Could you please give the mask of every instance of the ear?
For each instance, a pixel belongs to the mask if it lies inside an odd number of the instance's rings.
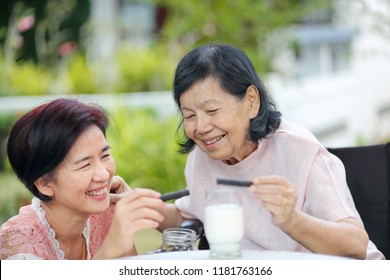
[[[51,184],[51,180],[48,179],[46,175],[42,175],[44,176],[39,177],[34,183],[38,190],[43,194],[47,196],[53,196],[54,194],[53,185]]]
[[[253,85],[252,85],[247,88],[245,97],[249,105],[249,115],[250,119],[252,119],[256,117],[258,115],[260,107],[260,97],[259,90]]]

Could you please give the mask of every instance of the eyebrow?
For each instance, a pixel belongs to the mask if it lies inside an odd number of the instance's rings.
[[[75,161],[73,164],[75,165],[79,164],[79,163],[87,160],[91,158],[91,156],[87,156],[85,157]],[[111,147],[108,145],[107,145],[103,147],[101,151],[101,153],[102,153],[110,149]]]
[[[215,99],[210,99],[208,100],[207,100],[202,103],[201,103],[199,107],[202,108],[203,108],[210,103],[219,103],[219,101]],[[188,110],[193,111],[192,109],[184,107],[179,108],[182,110]]]

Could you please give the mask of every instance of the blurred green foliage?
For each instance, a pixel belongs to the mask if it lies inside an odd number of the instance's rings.
[[[7,72],[0,81],[0,96],[23,95],[71,94],[83,93],[102,93],[101,81],[102,71],[105,66],[96,62],[93,64],[89,64],[84,54],[77,53],[65,59],[58,71],[54,71],[40,64],[35,64],[29,61],[12,64]],[[156,91],[167,90],[171,88],[172,79],[175,67],[175,61],[167,55],[161,50],[158,52],[151,48],[146,48],[135,50],[129,47],[122,47],[116,52],[114,62],[115,69],[117,70],[115,86],[111,89],[111,93]],[[6,67],[0,53],[0,69]]]
[[[159,39],[163,42],[182,46],[185,52],[197,46],[212,42],[220,42],[232,44],[243,49],[253,62],[259,73],[264,73],[272,71],[271,59],[280,51],[276,42],[271,42],[268,36],[300,22],[314,11],[331,8],[331,0],[312,0],[308,1],[296,0],[277,0],[273,1],[241,0],[230,1],[226,0],[217,1],[203,0],[193,1],[171,0],[146,0],[152,3],[156,3],[165,9],[166,17]]]
[[[135,92],[146,91],[152,91],[167,90],[171,88],[171,84],[173,80],[173,75],[176,63],[175,58],[170,58],[168,53],[165,50],[165,48],[156,46],[156,47],[132,49],[128,47],[123,47],[118,50],[115,55],[115,63],[117,66],[119,78],[115,92],[127,92],[131,91]]]
[[[123,177],[131,187],[145,187],[152,188],[162,193],[185,188],[184,170],[186,155],[180,154],[178,152],[179,147],[175,140],[177,118],[160,118],[154,111],[148,110],[130,110],[120,107],[112,113],[112,121],[111,126],[107,134],[108,141],[112,148],[112,153],[116,161],[117,167],[117,174]]]
[[[93,33],[92,26],[88,24],[91,1],[60,0],[12,1],[1,1],[0,8],[7,15],[0,20],[0,95],[22,95],[90,93],[157,91],[170,89],[175,66],[179,59],[191,49],[205,43],[220,42],[232,44],[242,48],[251,59],[259,73],[273,72],[271,60],[280,51],[278,39],[271,39],[279,36],[271,36],[300,21],[315,10],[322,9],[330,10],[330,0],[314,0],[310,1],[292,0],[264,1],[251,0],[219,1],[144,0],[154,4],[158,15],[162,15],[159,27],[156,31],[153,42],[147,46],[132,46],[124,41],[118,41],[117,48],[108,60],[102,61],[89,55],[85,44]],[[118,26],[119,35],[122,27]]]
[[[74,93],[93,93],[98,92],[98,85],[96,81],[96,77],[97,69],[87,64],[85,56],[79,53],[74,56],[69,63],[68,70],[66,74],[69,85],[70,90]]]
[[[46,69],[42,65],[38,65],[31,62],[26,62],[24,63],[16,64],[12,65],[10,70],[9,81],[8,86],[10,90],[10,93],[14,93],[16,95],[40,95],[49,93],[50,85],[53,78],[52,74]]]
[[[12,216],[17,214],[21,206],[31,203],[32,195],[17,178],[13,173],[9,172],[0,172],[0,225]]]
[[[10,131],[11,127],[18,117],[17,114],[11,113],[1,113],[0,116],[0,172],[4,170],[5,169],[6,159],[6,140]]]
[[[74,0],[0,0],[0,45],[6,44],[7,38],[7,32],[16,25],[19,33],[23,38],[22,44],[18,45],[15,57],[15,61],[24,61],[28,60],[52,66],[55,66],[59,57],[57,49],[60,44],[69,41],[79,42],[82,38],[83,29],[81,27],[89,20],[91,0],[78,1]],[[33,24],[27,28],[20,28],[19,23],[28,16],[33,16],[34,20]],[[13,40],[11,40],[11,45],[14,45]],[[82,45],[78,47],[82,50]]]

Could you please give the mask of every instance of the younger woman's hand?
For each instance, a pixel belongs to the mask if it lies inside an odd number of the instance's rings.
[[[109,232],[99,251],[99,258],[117,258],[135,254],[136,252],[134,245],[135,235],[139,230],[157,228],[164,218],[158,211],[166,206],[160,198],[161,194],[151,189],[146,189],[138,188],[122,194],[122,198],[117,201],[113,218]]]
[[[132,191],[132,190],[123,179],[119,176],[114,176],[112,179],[111,187],[110,192],[110,200],[111,204],[114,204],[127,194],[127,193]]]

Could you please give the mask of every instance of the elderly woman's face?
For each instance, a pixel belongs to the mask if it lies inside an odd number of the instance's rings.
[[[211,158],[224,161],[228,164],[234,164],[245,158],[257,148],[257,144],[249,141],[249,127],[250,119],[254,118],[257,114],[259,109],[259,96],[256,88],[252,86],[248,88],[246,96],[241,100],[222,90],[217,81],[210,77],[196,83],[180,97],[181,109],[184,120],[184,127],[186,135],[194,141],[198,147],[208,154]]]

